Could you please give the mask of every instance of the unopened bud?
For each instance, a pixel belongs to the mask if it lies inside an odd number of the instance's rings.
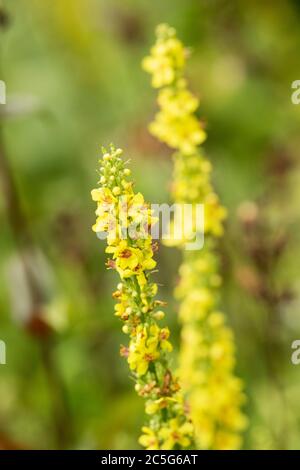
[[[115,196],[116,196],[120,195],[121,191],[119,187],[117,186],[115,187],[114,187],[112,191]]]
[[[156,312],[153,315],[153,317],[157,320],[161,320],[165,317],[165,313],[162,311],[160,310]]]

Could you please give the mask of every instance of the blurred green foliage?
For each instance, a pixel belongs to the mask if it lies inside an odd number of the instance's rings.
[[[137,186],[151,202],[166,202],[172,165],[168,150],[149,137],[147,126],[155,110],[154,93],[150,88],[148,77],[141,71],[140,62],[152,43],[155,24],[166,21],[176,27],[180,38],[193,49],[188,72],[192,88],[202,99],[201,116],[207,123],[208,138],[205,148],[213,163],[215,181],[224,204],[228,206],[230,214],[223,246],[224,304],[237,339],[239,373],[245,380],[249,399],[247,406],[250,424],[245,440],[245,448],[299,448],[300,403],[298,399],[299,370],[290,362],[291,342],[300,336],[298,216],[299,184],[298,160],[300,108],[291,103],[291,82],[300,78],[299,2],[282,0],[276,2],[208,0],[111,0],[7,0],[0,4],[1,44],[0,77],[7,85],[7,106],[1,105],[0,122],[1,189],[0,198],[0,338],[7,343],[7,366],[0,366],[0,448],[135,448],[143,416],[141,400],[135,396],[126,364],[118,354],[119,345],[124,341],[119,322],[114,316],[111,295],[117,280],[113,273],[105,269],[104,245],[90,231],[95,216],[89,190],[95,186],[99,145],[113,143],[122,147],[130,158]],[[273,237],[282,230],[289,235],[278,261],[268,270],[261,270],[259,280],[251,278],[256,260],[247,248],[236,210],[244,200],[253,200],[264,209],[263,230],[259,232],[261,242],[269,231]],[[169,319],[175,340],[179,334],[172,292],[179,260],[174,250],[162,248],[159,255],[161,297],[169,300]],[[270,289],[291,291],[288,301],[270,304],[248,286],[264,278],[267,283],[271,274]],[[284,155],[292,164],[287,168],[279,165]],[[11,177],[15,184],[12,195]]]

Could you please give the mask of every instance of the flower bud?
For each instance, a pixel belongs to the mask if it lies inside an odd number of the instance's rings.
[[[121,191],[119,187],[117,186],[115,187],[114,187],[112,191],[115,196],[116,196],[120,195]]]
[[[161,320],[165,317],[165,313],[162,311],[160,310],[156,312],[153,315],[153,317],[157,320]]]

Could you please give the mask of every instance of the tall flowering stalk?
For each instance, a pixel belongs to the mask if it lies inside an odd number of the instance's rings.
[[[200,146],[207,136],[196,114],[200,102],[188,89],[184,74],[187,52],[182,43],[177,39],[175,30],[167,25],[163,24],[157,27],[157,40],[151,50],[151,54],[143,60],[143,68],[152,75],[152,86],[158,89],[158,102],[159,110],[150,126],[151,133],[174,150],[174,171],[172,189],[173,200],[178,204],[204,204],[204,221],[205,244],[203,250],[191,251],[184,250],[187,238],[171,242],[178,245],[183,251],[183,262],[180,268],[180,280],[174,294],[180,302],[179,316],[182,326],[182,340],[179,361],[179,374],[184,390],[188,394],[191,417],[194,425],[197,445],[204,449],[239,449],[242,443],[241,432],[246,427],[246,419],[240,409],[245,399],[241,380],[234,375],[235,359],[235,348],[232,330],[226,324],[224,315],[219,309],[219,288],[222,282],[219,272],[219,262],[216,248],[219,238],[223,233],[223,222],[226,216],[226,210],[220,203],[211,182],[211,164],[203,154]]]
[[[158,289],[156,283],[150,281],[150,275],[156,264],[153,255],[156,247],[152,240],[151,228],[156,222],[149,205],[145,202],[142,193],[134,193],[133,184],[129,179],[130,173],[121,157],[122,151],[111,146],[110,151],[104,151],[103,157],[100,161],[100,188],[92,190],[92,199],[97,203],[96,222],[92,229],[99,234],[107,233],[107,246],[106,251],[110,256],[106,265],[117,271],[121,280],[112,296],[116,299],[115,314],[123,323],[122,331],[129,336],[129,346],[121,346],[120,353],[126,358],[132,375],[135,381],[135,389],[139,395],[145,399],[145,410],[150,422],[142,428],[143,433],[139,440],[140,444],[148,449],[180,449],[189,447],[193,440],[193,426],[185,414],[183,397],[177,380],[171,372],[169,352],[173,349],[169,340],[170,332],[168,327],[161,327],[158,322],[165,316],[161,308],[166,303],[155,299]]]

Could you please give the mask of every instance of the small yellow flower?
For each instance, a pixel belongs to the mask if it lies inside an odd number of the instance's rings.
[[[136,371],[137,375],[140,376],[144,375],[148,370],[149,364],[159,358],[160,354],[158,349],[159,341],[159,337],[151,332],[151,328],[149,334],[146,327],[139,327],[136,335],[135,340],[130,343],[129,350],[128,362],[130,369]]]
[[[168,339],[170,335],[170,332],[168,328],[164,328],[159,331],[159,333],[160,345],[162,349],[167,351],[170,352],[172,351],[172,346]]]
[[[162,397],[153,401],[149,400],[146,404],[146,408],[145,409],[146,413],[151,415],[155,413],[160,409],[167,408],[170,402],[177,403],[179,402],[176,398],[168,397]]]
[[[159,437],[163,442],[163,448],[167,450],[173,449],[177,445],[178,445],[184,448],[188,447],[191,443],[191,438],[193,430],[193,427],[191,423],[187,422],[180,424],[178,418],[174,418],[169,421],[167,426],[162,428],[158,433]]]
[[[142,429],[143,434],[141,435],[139,439],[139,443],[148,450],[156,450],[161,449],[158,438],[155,432],[155,431],[148,427],[144,426]]]
[[[117,246],[108,246],[105,251],[109,253],[113,254],[113,257],[116,261],[116,268],[122,278],[129,277],[135,275],[136,270],[138,270],[139,266],[143,259],[143,255],[141,251],[137,248],[133,248],[129,246],[126,240],[121,240]]]

